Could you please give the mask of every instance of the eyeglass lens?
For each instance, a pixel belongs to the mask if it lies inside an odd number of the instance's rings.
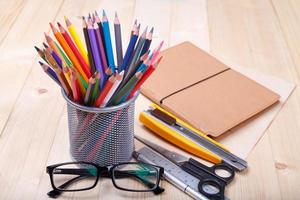
[[[113,179],[117,187],[124,189],[139,191],[148,191],[153,189],[157,186],[158,182],[158,169],[153,166],[147,165],[148,164],[136,163],[137,164],[133,163],[129,164],[121,164],[115,167],[113,171],[112,170]]]
[[[53,182],[56,188],[61,189],[59,190],[73,191],[85,189],[89,189],[89,188],[93,187],[96,182],[97,178],[97,169],[95,166],[88,164],[67,164],[56,167],[53,171]]]

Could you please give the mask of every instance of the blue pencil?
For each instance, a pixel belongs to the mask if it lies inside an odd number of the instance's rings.
[[[105,40],[106,52],[108,59],[108,64],[110,68],[111,68],[113,73],[115,73],[115,69],[114,56],[112,46],[111,37],[110,33],[109,24],[105,11],[103,9],[103,16],[102,21],[104,37]]]
[[[133,53],[135,45],[137,41],[138,37],[138,30],[136,27],[132,35],[131,36],[126,52],[124,56],[124,58],[119,71],[125,70],[126,69],[128,64],[129,64],[129,61]]]

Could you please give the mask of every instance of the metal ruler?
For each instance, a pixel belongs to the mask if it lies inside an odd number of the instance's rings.
[[[164,168],[164,178],[172,184],[195,199],[206,200],[208,200],[208,198],[199,192],[198,189],[199,180],[193,176],[188,173],[184,171],[178,166],[163,156],[159,154],[147,147],[144,147],[139,150],[135,152],[133,156],[138,160],[147,163],[160,166]],[[208,187],[204,189],[209,193],[215,193],[214,188]],[[229,199],[227,198],[225,197],[225,199]]]

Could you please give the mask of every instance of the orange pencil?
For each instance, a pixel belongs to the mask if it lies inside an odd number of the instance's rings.
[[[89,69],[89,67],[80,53],[74,43],[71,38],[67,32],[62,26],[60,23],[57,23],[60,31],[64,38],[67,43],[71,49],[78,60],[81,66],[85,73],[88,77],[89,78],[91,77],[91,73]]]
[[[50,25],[54,35],[64,50],[65,52],[71,60],[73,64],[78,71],[82,76],[85,81],[88,82],[88,78],[86,74],[84,72],[79,62],[74,54],[67,43],[64,38],[60,33],[53,25],[51,22]]]
[[[150,65],[148,69],[146,71],[142,77],[135,86],[130,93],[127,99],[127,100],[133,97],[135,93],[147,79],[153,72],[156,68],[160,62],[162,58],[163,57],[160,57],[157,62],[153,65]]]
[[[96,107],[100,107],[100,106],[105,98],[107,94],[110,90],[116,80],[116,77],[115,76],[111,76],[106,83],[104,87],[96,101],[95,104]]]

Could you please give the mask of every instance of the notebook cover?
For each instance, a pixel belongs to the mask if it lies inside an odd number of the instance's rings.
[[[162,52],[163,58],[159,66],[144,84],[141,91],[144,95],[167,110],[206,134],[216,137],[255,115],[267,108],[279,100],[279,95],[241,74],[233,70],[218,60],[189,42],[185,42],[168,49]]]

